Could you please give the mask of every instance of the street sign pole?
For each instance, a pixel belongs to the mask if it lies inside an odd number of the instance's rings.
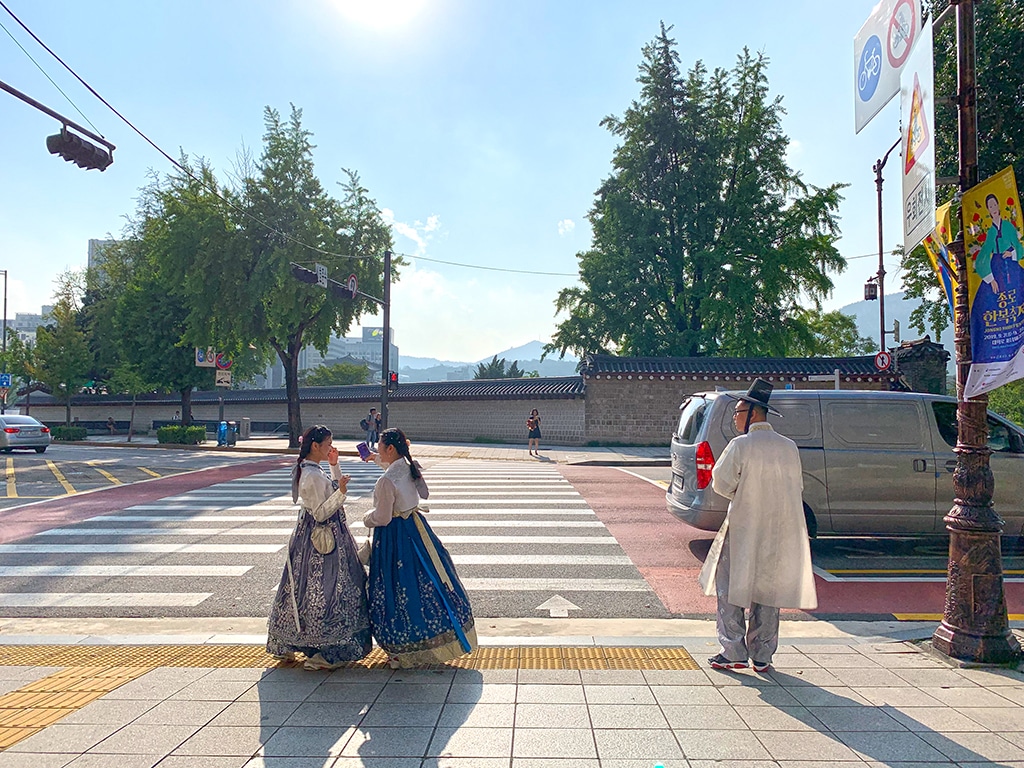
[[[388,427],[388,392],[390,364],[390,310],[391,288],[391,267],[392,253],[389,249],[384,252],[383,279],[383,339],[381,381],[381,392],[380,409],[381,425],[384,430]]]
[[[992,506],[994,483],[988,445],[987,394],[965,400],[964,391],[972,360],[967,267],[964,239],[964,212],[960,209],[960,230],[948,249],[955,258],[958,281],[955,304],[955,345],[957,369],[958,428],[957,465],[953,475],[954,503],[944,520],[950,535],[944,618],[932,638],[933,647],[950,657],[982,663],[1006,663],[1021,658],[1020,645],[1009,629],[1002,570],[1000,537],[1004,523]],[[979,182],[977,135],[975,45],[975,0],[951,0],[956,7],[958,76],[959,177],[961,195]]]

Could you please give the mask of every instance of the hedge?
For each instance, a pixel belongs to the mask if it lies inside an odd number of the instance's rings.
[[[166,443],[195,445],[204,442],[206,437],[206,430],[204,426],[191,426],[170,425],[157,428],[157,438],[159,443]]]
[[[87,428],[80,426],[54,426],[51,431],[51,438],[55,441],[78,441],[85,440],[87,436]]]

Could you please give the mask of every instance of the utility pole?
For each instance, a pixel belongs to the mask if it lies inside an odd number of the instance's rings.
[[[955,260],[958,283],[955,296],[955,345],[957,369],[958,429],[957,466],[953,476],[954,504],[944,519],[950,537],[944,618],[932,637],[933,647],[954,658],[985,663],[1004,663],[1019,659],[1022,649],[1009,629],[1002,570],[1000,538],[1004,522],[992,507],[994,480],[990,465],[987,417],[987,394],[966,401],[964,391],[972,360],[968,298],[968,279],[964,235],[964,211],[960,206],[960,229],[949,249]],[[975,43],[975,0],[950,0],[956,6],[958,89],[959,190],[961,195],[979,183],[977,135]]]
[[[902,136],[889,149],[882,158],[877,161],[873,167],[875,178],[877,197],[878,243],[879,268],[876,277],[879,297],[880,331],[880,344],[879,351],[886,351],[886,338],[884,279],[886,273],[884,267],[883,222],[882,194],[883,182],[882,172],[889,156],[901,143]]]
[[[383,331],[382,335],[383,339],[381,381],[381,390],[380,413],[382,429],[386,429],[388,425],[388,400],[390,381],[390,308],[391,286],[391,266],[392,254],[391,250],[385,250],[383,269]]]

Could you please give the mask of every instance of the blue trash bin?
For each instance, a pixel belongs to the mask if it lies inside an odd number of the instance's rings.
[[[228,425],[227,421],[221,421],[218,426],[217,435],[217,446],[226,446],[228,438]]]

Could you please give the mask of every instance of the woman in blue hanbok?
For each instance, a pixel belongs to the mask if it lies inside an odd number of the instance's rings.
[[[345,519],[344,503],[349,477],[342,474],[338,466],[338,450],[333,447],[330,429],[315,425],[303,434],[297,465],[293,471],[292,490],[293,501],[301,500],[299,517],[288,545],[286,564],[273,604],[268,623],[267,652],[280,659],[292,660],[298,652],[307,656],[304,666],[308,669],[329,669],[363,657],[371,650],[372,641],[367,609],[365,572],[358,558],[355,543]],[[319,464],[326,460],[330,467],[330,476]]]
[[[476,632],[470,603],[449,555],[422,515],[426,508],[422,501],[429,494],[418,463],[413,461],[405,435],[399,429],[387,429],[379,435],[378,452],[370,457],[386,469],[374,487],[373,507],[364,517],[365,526],[373,529],[369,582],[369,612],[374,638],[387,653],[392,667],[401,668],[441,663],[471,652],[476,643]]]

